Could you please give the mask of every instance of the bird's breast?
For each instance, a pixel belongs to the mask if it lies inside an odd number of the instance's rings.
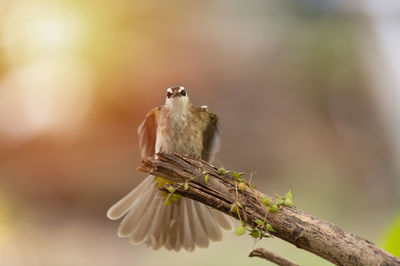
[[[161,115],[160,118],[157,131],[156,148],[156,152],[174,152],[194,155],[197,156],[201,156],[203,135],[200,128],[200,124],[195,117],[191,116],[183,116],[177,117],[165,115]]]

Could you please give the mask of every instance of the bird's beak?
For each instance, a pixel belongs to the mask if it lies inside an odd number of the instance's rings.
[[[173,98],[181,96],[180,93],[181,92],[175,91],[174,91],[172,95]]]

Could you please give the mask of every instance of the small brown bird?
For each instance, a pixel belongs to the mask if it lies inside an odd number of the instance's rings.
[[[119,237],[129,238],[132,244],[145,244],[156,250],[163,246],[169,250],[178,251],[182,248],[192,252],[196,246],[204,248],[209,246],[209,240],[218,241],[222,239],[221,229],[232,230],[232,223],[225,215],[209,207],[192,200],[183,198],[165,207],[165,196],[157,188],[169,181],[150,175],[143,180],[136,188],[109,209],[107,216],[113,220],[119,219],[126,214],[119,227],[118,232]],[[218,149],[220,133],[217,116],[208,110],[206,106],[199,107],[192,105],[184,87],[168,87],[165,105],[155,108],[148,113],[145,119],[138,129],[141,152],[142,158],[149,156],[154,158],[158,152],[175,152],[194,155],[210,162]]]

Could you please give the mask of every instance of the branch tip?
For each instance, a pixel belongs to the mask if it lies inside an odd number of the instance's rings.
[[[249,257],[257,257],[265,259],[271,262],[281,266],[299,266],[299,265],[294,263],[289,260],[278,255],[270,251],[268,251],[262,248],[256,248],[258,249],[254,249],[249,255]]]

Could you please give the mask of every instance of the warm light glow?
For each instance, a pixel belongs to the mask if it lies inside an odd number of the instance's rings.
[[[15,138],[24,139],[43,133],[56,132],[64,134],[70,132],[77,132],[82,125],[89,112],[93,96],[94,80],[92,66],[79,57],[79,50],[84,46],[85,24],[79,14],[71,7],[55,5],[40,1],[15,1],[3,24],[3,44],[9,65],[9,70],[0,81],[0,131]]]
[[[77,41],[78,34],[78,28],[75,28],[74,21],[68,21],[68,18],[45,18],[33,22],[33,23],[30,27],[29,38],[29,44],[39,51],[44,50],[63,50],[72,46],[74,40]]]
[[[44,131],[49,131],[65,133],[77,131],[84,121],[89,112],[91,104],[93,89],[93,74],[88,66],[84,67],[85,63],[76,61],[66,58],[62,58],[63,65],[58,63],[61,58],[41,60],[36,61],[12,72],[0,83],[0,130],[8,135],[19,138],[28,138]]]
[[[33,58],[59,54],[74,54],[83,44],[84,38],[85,24],[80,16],[70,10],[55,6],[41,5],[37,3],[33,5],[29,3],[15,4],[15,6],[5,20],[3,41],[6,49],[6,54],[11,64],[20,63],[22,61],[29,60]]]

